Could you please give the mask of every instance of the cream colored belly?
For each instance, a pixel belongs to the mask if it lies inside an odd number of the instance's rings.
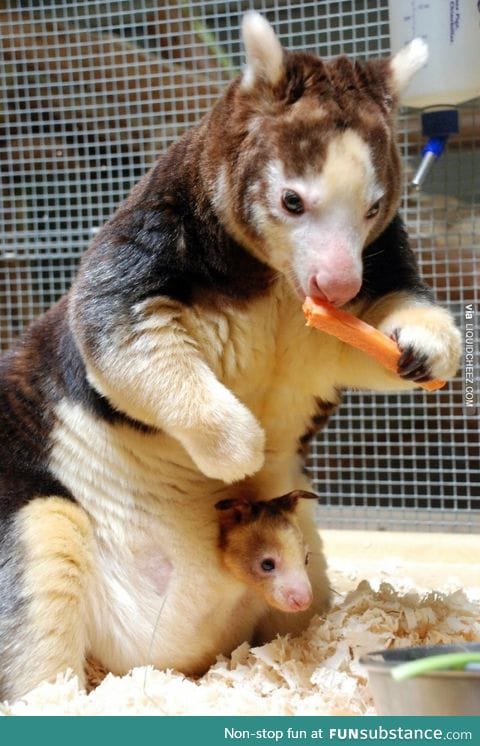
[[[91,612],[91,626],[89,632],[90,653],[110,670],[117,673],[125,673],[133,667],[150,663],[159,668],[175,668],[187,674],[200,673],[213,663],[219,653],[228,653],[244,640],[249,640],[264,607],[250,597],[246,588],[238,584],[219,567],[216,556],[209,546],[199,541],[191,554],[178,555],[171,544],[160,550],[148,543],[138,543],[134,557],[128,547],[113,546],[106,550],[104,546],[97,548],[102,555],[88,601]]]
[[[94,530],[95,574],[90,584],[87,602],[89,625],[88,633],[90,653],[112,671],[122,674],[134,666],[151,663],[158,667],[174,667],[187,673],[195,673],[208,667],[219,653],[228,652],[252,635],[253,630],[264,609],[263,603],[254,597],[223,568],[217,546],[218,529],[214,505],[220,484],[201,475],[180,446],[166,436],[145,435],[122,426],[112,427],[91,417],[78,406],[63,402],[57,409],[58,424],[54,433],[51,463],[53,469],[90,516]]]

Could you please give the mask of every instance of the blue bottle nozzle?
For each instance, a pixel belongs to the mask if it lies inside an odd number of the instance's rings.
[[[412,180],[412,184],[415,188],[419,189],[424,181],[428,172],[435,161],[442,155],[449,136],[459,131],[458,122],[458,111],[455,109],[440,110],[427,112],[422,113],[422,133],[429,138],[422,149],[422,160]]]
[[[420,188],[431,166],[442,154],[448,138],[447,136],[430,138],[422,149],[422,160],[412,180],[412,185],[417,188]]]

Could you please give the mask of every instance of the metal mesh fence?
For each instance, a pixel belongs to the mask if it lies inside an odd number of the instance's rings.
[[[343,53],[361,58],[389,53],[388,0],[295,1],[275,0],[223,2],[126,0],[96,1],[48,0],[0,1],[0,25],[2,38],[0,148],[2,210],[0,214],[0,346],[7,347],[24,326],[67,290],[85,245],[159,153],[209,108],[230,76],[243,64],[239,30],[242,13],[251,6],[267,15],[286,46],[332,56]],[[375,395],[347,392],[342,407],[314,444],[308,464],[321,497],[320,522],[330,526],[476,531],[480,528],[480,455],[478,415],[463,407],[462,375],[439,394]],[[426,278],[435,289],[438,299],[452,309],[464,329],[467,304],[479,309],[480,101],[461,106],[461,129],[420,194],[410,194],[407,183],[418,161],[421,140],[419,111],[403,110],[399,122],[399,136],[405,164],[403,211]]]

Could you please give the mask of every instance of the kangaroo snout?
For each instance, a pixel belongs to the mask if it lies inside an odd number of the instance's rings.
[[[313,299],[328,301],[337,306],[342,306],[354,298],[360,290],[362,283],[362,276],[363,270],[361,258],[361,247],[339,237],[335,239],[331,237],[316,247],[310,249],[305,257],[304,289]]]
[[[354,298],[360,290],[362,282],[361,277],[355,276],[336,276],[323,272],[309,277],[309,295],[315,299],[320,300],[326,300],[336,306],[342,306]]]

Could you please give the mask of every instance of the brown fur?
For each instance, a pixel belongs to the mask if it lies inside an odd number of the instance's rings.
[[[261,259],[266,259],[261,241],[251,229],[248,211],[248,191],[252,182],[252,173],[261,174],[263,166],[274,157],[281,157],[287,175],[292,176],[306,172],[321,173],[326,146],[333,134],[350,128],[359,133],[372,149],[375,166],[388,191],[382,210],[382,219],[377,222],[370,241],[380,234],[392,218],[398,204],[400,185],[398,178],[400,163],[395,138],[394,116],[396,99],[388,85],[388,61],[384,60],[365,63],[353,63],[345,57],[326,62],[304,54],[285,52],[285,73],[280,83],[272,90],[266,83],[252,92],[244,92],[238,80],[234,82],[204,121],[194,140],[190,140],[189,154],[194,153],[194,158],[185,164],[191,173],[200,162],[202,176],[213,194],[219,163],[226,164],[230,193],[236,197],[230,208],[231,228]],[[257,195],[261,200],[265,185],[260,179]],[[252,126],[256,120],[261,122],[261,128]],[[196,192],[196,198],[204,199],[204,194]]]

